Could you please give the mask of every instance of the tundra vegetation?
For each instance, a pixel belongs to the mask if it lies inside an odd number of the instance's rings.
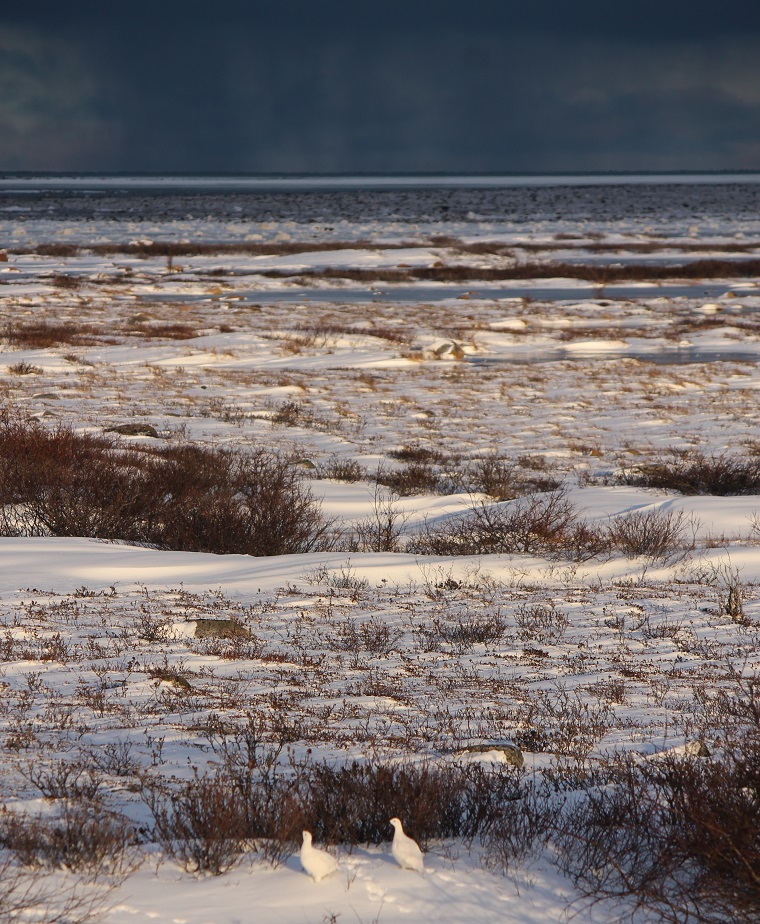
[[[254,300],[241,286],[307,284],[565,278],[595,281],[757,277],[756,244],[675,245],[677,263],[620,267],[612,257],[647,254],[656,243],[466,241],[436,235],[397,243],[200,242],[54,243],[8,248],[9,263],[32,280],[22,291],[3,275],[2,327],[6,374],[0,378],[0,535],[4,549],[85,538],[107,542],[113,554],[201,553],[211,576],[220,556],[239,555],[254,576],[231,589],[140,579],[138,569],[71,587],[40,570],[28,587],[7,576],[0,598],[0,722],[4,771],[0,820],[0,920],[43,910],[46,922],[85,921],[100,913],[115,888],[158,851],[188,873],[220,875],[247,861],[285,864],[309,829],[317,842],[346,850],[387,841],[393,815],[427,850],[444,852],[454,843],[500,875],[549,865],[574,885],[574,911],[598,903],[634,920],[754,923],[760,916],[760,566],[760,446],[757,441],[757,364],[731,355],[685,366],[632,356],[571,358],[573,349],[631,344],[656,352],[684,342],[756,351],[758,296],[691,298],[544,302],[472,296],[426,304],[315,302]],[[546,349],[565,353],[535,365],[503,361]],[[330,264],[293,267],[282,262],[325,252]],[[584,260],[611,253],[610,263],[566,262],[580,247]],[[354,253],[371,251],[388,264],[368,267]]]

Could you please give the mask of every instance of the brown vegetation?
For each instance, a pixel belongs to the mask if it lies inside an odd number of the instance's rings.
[[[38,245],[32,248],[12,248],[9,252],[16,255],[35,253],[42,256],[72,257],[84,252],[105,256],[118,255],[135,255],[141,257],[168,257],[237,254],[256,255],[287,255],[296,253],[353,249],[399,249],[420,246],[420,242],[384,242],[380,244],[367,240],[352,241],[283,241],[261,242],[249,241],[229,243],[165,241],[138,241],[127,243],[110,243],[79,245],[54,243]]]
[[[546,262],[532,262],[516,263],[507,267],[479,267],[465,264],[401,268],[366,268],[330,267],[312,270],[261,270],[260,275],[272,278],[296,278],[300,280],[345,280],[366,284],[378,282],[393,283],[404,283],[420,281],[462,283],[481,281],[486,282],[501,282],[519,280],[557,278],[579,279],[601,285],[630,281],[656,281],[681,279],[747,278],[760,276],[760,259],[742,261],[704,259],[682,264],[654,265],[586,265],[578,263]]]
[[[150,451],[124,450],[110,438],[76,433],[64,426],[48,431],[36,422],[25,421],[6,412],[0,420],[0,535],[81,536],[137,542],[164,549],[264,555],[311,551],[327,546],[328,527],[313,496],[290,463],[262,450],[245,453],[180,444]]]
[[[672,450],[669,457],[651,462],[642,463],[623,472],[618,480],[623,484],[677,491],[686,495],[754,495],[760,493],[760,455],[743,458],[725,453],[707,456],[699,451]]]
[[[337,767],[305,759],[291,764],[287,771],[276,763],[240,763],[240,754],[227,751],[225,769],[212,777],[197,778],[168,800],[156,788],[145,791],[154,819],[154,835],[163,848],[189,870],[219,873],[236,862],[246,842],[256,843],[265,856],[276,863],[294,851],[305,827],[321,842],[346,845],[377,844],[389,839],[389,818],[403,815],[408,831],[423,843],[432,838],[459,837],[470,839],[489,830],[506,804],[520,797],[520,775],[513,767],[493,772],[477,766],[382,765],[355,762]]]
[[[722,924],[727,921],[750,924],[760,917],[760,751],[757,740],[752,739],[720,761],[695,758],[668,758],[639,766],[624,764],[614,785],[591,792],[567,814],[557,840],[560,865],[592,901],[612,898],[626,901],[632,913],[637,910],[672,924],[693,921],[699,924]]]
[[[86,324],[77,324],[70,322],[58,322],[40,321],[21,324],[9,323],[3,331],[2,335],[11,345],[29,349],[44,349],[63,344],[70,344],[84,346],[96,344],[102,339],[97,336],[99,332],[96,327]]]

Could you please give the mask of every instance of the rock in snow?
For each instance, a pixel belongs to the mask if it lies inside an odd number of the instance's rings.
[[[459,753],[463,755],[471,754],[475,755],[480,754],[486,755],[495,752],[499,755],[502,762],[518,767],[524,766],[524,756],[521,750],[517,745],[510,741],[504,740],[495,740],[497,741],[486,742],[471,745],[462,749]]]
[[[394,817],[390,821],[394,828],[394,835],[392,845],[392,856],[402,868],[410,869],[424,874],[424,864],[422,851],[416,842],[404,833],[401,820]]]
[[[304,871],[317,882],[337,871],[338,863],[332,855],[312,845],[312,834],[308,831],[303,831],[303,841],[300,853],[300,860]]]

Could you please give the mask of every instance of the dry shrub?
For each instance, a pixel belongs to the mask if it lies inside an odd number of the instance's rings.
[[[326,345],[331,339],[341,335],[346,335],[354,337],[373,337],[395,343],[408,344],[411,339],[409,332],[394,328],[373,326],[369,328],[341,324],[333,322],[322,321],[318,323],[306,324],[300,323],[295,326],[295,330],[304,335],[303,340],[305,345],[313,346],[318,344],[322,346]]]
[[[448,555],[511,554],[538,554],[575,561],[585,561],[618,549],[629,557],[645,556],[653,560],[666,560],[687,547],[686,534],[691,519],[681,512],[657,510],[639,511],[616,518],[604,528],[581,520],[562,487],[551,491],[525,495],[507,503],[495,504],[482,503],[466,514],[450,517],[438,523],[426,524],[420,533],[411,538],[406,550],[420,554]]]
[[[64,799],[76,802],[83,800],[91,801],[97,797],[102,783],[101,775],[79,762],[58,761],[50,767],[38,762],[31,762],[21,769],[24,776],[49,800]]]
[[[519,798],[521,773],[514,768],[485,769],[477,765],[439,767],[406,765],[368,765],[355,763],[337,769],[326,764],[315,765],[308,775],[304,792],[303,809],[307,825],[326,842],[350,844],[379,843],[389,839],[389,818],[396,816],[402,818],[409,833],[423,842],[432,839],[455,837],[472,838],[488,830],[505,802]]]
[[[454,241],[450,246],[460,252],[474,254],[491,254],[508,257],[514,257],[514,250],[507,244],[503,242],[493,241],[464,242],[460,241]]]
[[[506,505],[482,506],[475,511],[481,540],[486,545],[493,543],[500,547],[498,551],[512,551],[530,553],[555,550],[564,544],[577,520],[577,511],[561,488],[550,492],[531,495]]]
[[[89,245],[86,249],[92,253],[103,255],[124,254],[145,257],[158,256],[162,257],[236,254],[261,255],[286,255],[300,253],[344,250],[348,249],[367,248],[378,249],[378,243],[373,241],[294,241],[226,242],[154,241],[134,241],[127,243],[106,243]],[[79,251],[75,247],[71,253],[63,252],[62,248],[70,245],[56,245],[39,245],[35,252],[61,256],[73,255]],[[397,249],[418,246],[415,242],[387,242],[382,245],[383,249]]]
[[[364,334],[394,343],[409,345],[413,340],[412,332],[385,326],[375,326],[360,332]]]
[[[705,697],[706,702],[717,717],[722,727],[738,726],[742,728],[749,728],[756,739],[760,732],[760,672],[746,675],[729,666],[728,674],[733,683],[731,688],[719,690],[713,697]]]
[[[287,401],[282,404],[272,415],[270,419],[273,425],[278,424],[286,426],[297,426],[302,425],[305,414],[303,407],[299,402]]]
[[[77,289],[81,287],[82,283],[82,278],[63,273],[52,274],[50,278],[51,283],[58,288],[71,289]]]
[[[685,533],[689,518],[681,511],[654,509],[637,511],[616,517],[608,527],[608,537],[611,545],[617,548],[630,558],[643,556],[655,561],[669,559],[684,548]]]
[[[578,562],[586,561],[599,556],[607,556],[611,551],[611,545],[607,531],[591,523],[580,520],[577,520],[568,531],[560,551],[561,556],[570,560]]]
[[[383,552],[394,552],[399,550],[401,537],[408,517],[399,507],[393,493],[384,493],[379,484],[376,484],[372,514],[356,523],[354,529],[356,545],[359,551]]]
[[[417,445],[413,445],[407,444],[396,450],[389,451],[388,455],[392,458],[402,462],[411,463],[422,463],[441,462],[445,460],[445,456],[440,451]]]
[[[638,766],[628,762],[621,769],[617,783],[587,794],[565,817],[556,839],[560,865],[590,900],[613,899],[629,903],[632,915],[639,911],[654,919],[680,924],[686,920],[707,924],[750,924],[760,917],[760,745],[755,737],[719,762],[698,758],[668,758]]]
[[[151,324],[141,322],[130,326],[130,333],[147,338],[157,338],[180,340],[192,339],[198,336],[198,332],[196,328],[191,325],[177,322],[173,323]]]
[[[455,622],[449,622],[435,617],[429,625],[420,626],[416,633],[424,650],[431,651],[440,650],[443,644],[449,644],[462,654],[476,645],[487,645],[499,642],[505,635],[508,627],[506,622],[499,612],[480,614],[473,612],[468,612],[464,614],[458,614]]]
[[[97,329],[91,325],[62,322],[39,321],[22,324],[9,323],[3,332],[3,337],[12,345],[29,349],[45,349],[63,344],[70,344],[87,346],[98,343]]]
[[[163,501],[160,518],[148,541],[162,548],[256,555],[271,555],[306,552],[327,548],[329,524],[321,517],[320,507],[294,467],[286,461],[259,449],[248,455],[187,445],[168,449],[159,454],[147,471]]]
[[[164,851],[187,870],[193,872],[209,872],[217,876],[234,865],[244,848],[246,835],[246,819],[247,809],[239,789],[223,773],[212,777],[197,777],[167,801],[155,790],[147,789],[145,795],[154,819],[154,836]]]
[[[24,361],[19,362],[8,366],[8,370],[9,374],[21,376],[30,375],[38,375],[44,372],[43,368]]]
[[[500,501],[513,499],[523,492],[519,489],[519,479],[516,472],[516,466],[512,461],[495,456],[488,456],[477,460],[471,467],[470,478],[474,490],[480,491]]]
[[[567,759],[571,769],[583,775],[585,761],[614,724],[615,718],[614,710],[607,704],[599,702],[594,704],[583,700],[576,690],[574,694],[558,684],[552,691],[543,693],[539,701],[539,712],[541,725],[540,738],[545,749]]]
[[[82,536],[130,541],[164,549],[266,555],[306,552],[329,547],[329,524],[322,518],[320,507],[292,464],[263,450],[245,453],[187,445],[171,446],[149,452],[125,451],[106,437],[75,433],[64,426],[51,430],[5,413],[0,420],[0,535]]]
[[[569,625],[569,620],[566,614],[557,608],[553,601],[542,601],[531,604],[523,604],[516,610],[515,617],[518,627],[520,638],[524,641],[536,641],[542,643],[555,643],[561,640]]]
[[[467,514],[449,518],[438,524],[427,525],[410,543],[409,550],[421,554],[452,555],[468,555],[505,553],[550,554],[590,557],[604,546],[600,539],[596,544],[590,541],[596,536],[587,525],[578,521],[576,509],[566,496],[566,492],[561,488],[545,493],[532,494],[504,504],[480,504]]]
[[[136,778],[140,769],[140,764],[134,753],[134,745],[128,740],[117,740],[112,742],[106,742],[98,745],[87,752],[87,757],[94,769],[107,774],[118,777],[127,777]]]
[[[224,770],[213,777],[193,779],[180,793],[169,798],[159,792],[147,792],[145,796],[155,820],[155,837],[164,849],[187,869],[217,873],[232,865],[248,843],[253,842],[268,860],[279,862],[296,849],[304,829],[311,830],[317,840],[333,844],[378,844],[391,838],[390,817],[401,817],[408,832],[423,843],[432,838],[485,836],[508,802],[520,798],[521,772],[511,767],[487,770],[477,765],[439,767],[412,765],[371,765],[354,762],[338,768],[325,763],[292,762],[284,769],[280,765],[228,759]]]
[[[377,482],[387,487],[394,493],[400,496],[408,496],[425,493],[435,493],[439,486],[439,477],[435,470],[428,462],[412,461],[398,469],[384,469],[378,470],[376,477]]]
[[[562,483],[548,474],[538,474],[546,468],[534,462],[527,466],[525,456],[516,463],[496,455],[488,455],[474,461],[463,474],[463,480],[467,483],[469,490],[480,492],[498,500],[510,500],[527,493],[546,492],[558,489]],[[535,474],[527,475],[524,468],[530,468]]]
[[[708,456],[698,451],[672,450],[669,458],[639,465],[622,473],[619,480],[624,484],[678,491],[687,495],[747,495],[760,493],[760,457],[740,458],[726,453]]]
[[[12,853],[0,858],[0,920],[5,924],[27,920],[43,921],[47,924],[85,924],[101,920],[106,907],[108,895],[116,884],[111,876],[99,879],[95,882],[61,882],[60,876],[42,873],[39,869],[30,869],[21,865]]]
[[[81,248],[77,245],[60,243],[39,244],[33,251],[42,256],[67,257],[77,256],[81,251]]]
[[[366,473],[360,463],[353,459],[345,459],[333,454],[327,462],[318,465],[317,472],[319,478],[354,483],[362,480],[366,477]]]
[[[5,414],[0,422],[0,532],[4,535],[78,535],[117,538],[118,527],[123,523],[135,501],[138,472],[126,465],[120,465],[109,441],[90,435],[78,435],[65,427],[46,432],[39,424],[25,421]]]
[[[524,864],[546,846],[555,830],[562,806],[561,801],[535,785],[527,785],[522,791],[520,800],[506,800],[501,804],[493,822],[483,834],[484,858],[487,865],[503,874],[507,873],[516,866]]]
[[[94,876],[104,873],[124,875],[132,869],[137,859],[134,845],[135,831],[126,817],[108,811],[102,804],[64,801],[59,817],[30,816],[22,813],[4,812],[0,815],[0,844],[15,855],[23,865],[36,868],[65,869]]]
[[[279,861],[297,848],[303,828],[325,843],[350,845],[384,842],[390,838],[389,817],[401,816],[409,833],[423,843],[434,838],[482,839],[487,862],[505,872],[551,844],[552,857],[591,903],[607,899],[630,904],[632,912],[677,924],[690,919],[704,924],[749,923],[758,920],[760,905],[760,742],[750,738],[720,762],[697,758],[665,758],[640,762],[621,760],[594,774],[569,764],[569,772],[543,783],[524,783],[524,773],[511,767],[485,768],[477,764],[437,766],[351,763],[343,766],[292,760],[283,765],[262,755],[258,742],[237,754],[233,745],[224,750],[224,769],[212,777],[194,779],[172,797],[155,789],[144,794],[154,816],[156,838],[168,853],[190,870],[219,872],[230,867],[247,845],[255,845],[269,860]]]
[[[264,642],[250,632],[232,636],[206,638],[194,644],[193,649],[209,655],[221,658],[225,660],[254,660],[260,658],[265,648]]]
[[[348,618],[337,626],[335,644],[338,649],[354,654],[357,661],[360,654],[378,657],[386,657],[391,653],[398,642],[401,633],[391,628],[386,621],[376,615],[366,620],[355,620]]]

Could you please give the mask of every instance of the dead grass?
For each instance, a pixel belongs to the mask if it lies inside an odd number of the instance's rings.
[[[51,284],[58,288],[73,290],[81,288],[83,281],[81,277],[71,275],[62,273],[57,273],[49,277]]]
[[[366,284],[378,282],[397,283],[420,281],[463,283],[478,281],[493,282],[529,279],[564,278],[579,279],[602,285],[626,281],[653,281],[683,279],[752,278],[760,275],[760,258],[743,261],[703,259],[687,263],[664,265],[589,265],[548,261],[517,263],[507,267],[478,267],[467,264],[421,267],[375,269],[328,267],[323,269],[290,271],[282,270],[261,270],[261,275],[271,278],[294,278],[306,285],[313,279],[340,279]]]
[[[408,345],[413,340],[413,334],[402,328],[373,325],[369,327],[342,324],[335,322],[322,321],[318,323],[309,323],[303,322],[296,325],[295,330],[301,335],[298,339],[302,345],[314,346],[319,344],[323,345],[335,338],[340,336],[363,337],[373,337],[394,343]]]
[[[144,257],[179,257],[235,254],[272,256],[324,251],[337,251],[351,249],[393,250],[421,246],[419,242],[387,242],[379,243],[368,240],[352,241],[304,241],[236,242],[232,243],[218,242],[146,241],[81,245],[53,243],[44,243],[31,248],[17,247],[10,249],[8,253],[20,255],[31,254],[58,257],[72,257],[84,253],[105,256],[120,255]]]
[[[529,242],[481,241],[466,243],[455,237],[444,235],[432,235],[427,241],[413,240],[396,242],[364,240],[348,241],[191,242],[169,241],[112,243],[81,245],[58,243],[44,243],[31,247],[14,247],[7,250],[9,254],[23,255],[30,254],[63,258],[76,256],[84,252],[102,256],[123,255],[177,257],[229,254],[264,255],[283,255],[322,251],[337,251],[351,249],[369,249],[377,251],[414,248],[429,246],[473,254],[512,256],[515,251],[539,252],[583,249],[599,253],[657,253],[664,249],[684,253],[705,251],[744,254],[760,250],[760,241],[735,242],[717,241],[713,242],[633,241],[613,241],[593,240],[593,235],[557,235],[553,241]]]
[[[178,322],[168,323],[157,323],[139,322],[129,326],[127,333],[149,339],[160,339],[183,340],[192,339],[198,336],[197,329],[192,325]]]
[[[44,349],[65,344],[87,346],[109,341],[102,336],[103,332],[92,324],[78,324],[71,322],[60,322],[40,321],[21,324],[9,323],[3,331],[3,337],[13,346],[29,349]]]
[[[42,374],[45,371],[40,367],[24,361],[22,361],[8,366],[8,370],[9,374],[17,376],[36,375]]]

